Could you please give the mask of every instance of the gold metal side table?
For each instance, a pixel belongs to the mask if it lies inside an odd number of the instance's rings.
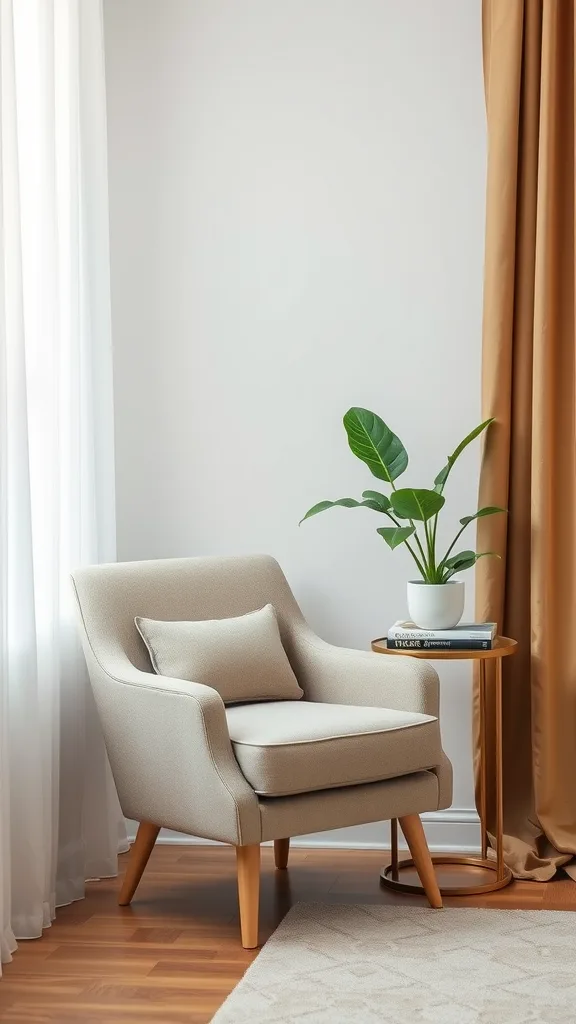
[[[515,653],[518,646],[517,641],[500,635],[494,641],[490,650],[440,650],[388,649],[386,638],[374,640],[371,645],[374,652],[390,656],[413,657],[428,660],[465,660],[478,661],[480,668],[479,691],[480,703],[480,787],[481,856],[439,855],[432,857],[433,863],[441,869],[437,873],[440,890],[443,895],[469,895],[490,892],[504,887],[512,881],[512,873],[504,863],[503,854],[503,771],[502,748],[502,659]],[[496,666],[495,689],[495,750],[496,802],[495,860],[488,860],[488,837],[486,824],[487,764],[486,671],[485,667],[488,660],[495,660]],[[382,883],[398,891],[421,894],[423,890],[422,886],[401,879],[401,873],[414,868],[412,859],[398,860],[398,819],[391,819],[391,864],[382,869],[381,876]],[[462,865],[475,869],[476,874],[485,871],[490,873],[489,880],[472,885],[452,884],[442,879],[442,869],[450,865]]]

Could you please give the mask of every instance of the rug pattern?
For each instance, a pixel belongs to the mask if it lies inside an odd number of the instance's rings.
[[[212,1024],[375,1024],[572,1024],[576,1023],[576,914],[568,912],[461,909],[441,910],[371,905],[299,904],[293,907],[213,1019]]]

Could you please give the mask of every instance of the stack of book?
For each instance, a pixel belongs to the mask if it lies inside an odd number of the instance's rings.
[[[462,623],[450,629],[431,630],[419,628],[412,622],[398,621],[390,628],[387,635],[387,645],[389,649],[455,650],[482,650],[491,649],[496,635],[496,623]]]

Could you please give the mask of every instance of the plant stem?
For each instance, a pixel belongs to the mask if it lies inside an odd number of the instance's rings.
[[[463,525],[456,535],[454,539],[450,545],[441,561],[439,567],[443,567],[447,559],[454,547],[459,538],[469,524]]]
[[[431,527],[429,525],[429,521],[425,521],[424,526],[428,552],[428,565],[430,577],[429,582],[433,583],[437,583],[437,572],[435,562],[435,556],[434,545]]]
[[[432,537],[434,552],[435,550],[436,540],[437,536],[437,532],[439,513],[437,512],[434,517],[434,520],[432,532]]]
[[[423,562],[426,570],[426,575],[424,578],[427,576],[429,568],[424,550],[417,532],[417,528],[412,520],[409,520],[410,524],[414,527],[414,538],[416,542]]]
[[[404,542],[416,564],[421,575],[424,580],[427,578],[426,570],[419,560],[415,552],[412,548],[407,539]],[[401,525],[395,517],[388,511],[384,513],[397,527],[401,528]],[[420,550],[422,546],[419,544]],[[425,557],[424,562],[425,564]]]
[[[418,567],[423,579],[427,580],[428,568],[426,560],[426,556],[414,523],[412,519],[408,520],[414,531],[413,535],[422,559],[422,564],[420,562],[408,541],[404,541]],[[388,512],[387,514],[398,527],[402,525]],[[397,489],[393,480],[391,478],[390,482],[393,490]]]

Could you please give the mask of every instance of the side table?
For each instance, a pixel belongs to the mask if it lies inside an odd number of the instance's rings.
[[[512,881],[512,872],[504,865],[503,852],[503,771],[502,748],[502,659],[515,653],[518,646],[517,641],[498,635],[490,650],[442,650],[388,649],[386,638],[374,640],[371,645],[374,652],[390,656],[413,657],[428,660],[470,660],[479,662],[480,732],[480,799],[481,845],[480,856],[448,855],[436,855],[431,858],[436,866],[451,865],[462,865],[485,870],[496,876],[483,883],[471,885],[451,885],[438,878],[440,890],[443,895],[468,895],[490,892],[504,887]],[[495,860],[488,860],[487,811],[486,807],[487,777],[486,660],[495,660],[495,752],[496,802]],[[398,861],[398,823],[396,818],[391,820],[391,864],[381,870],[381,882],[398,891],[417,893],[423,892],[422,886],[402,880],[401,871],[413,868],[413,861],[409,859]]]

